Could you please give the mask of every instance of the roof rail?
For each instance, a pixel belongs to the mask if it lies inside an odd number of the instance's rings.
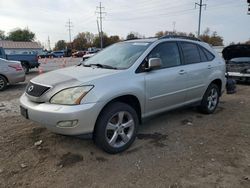
[[[173,39],[174,38],[185,39],[197,41],[201,41],[201,40],[195,37],[188,36],[176,35],[166,35],[159,38],[160,39]]]

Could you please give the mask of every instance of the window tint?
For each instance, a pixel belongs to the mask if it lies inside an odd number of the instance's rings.
[[[208,60],[206,54],[204,52],[201,48],[202,47],[198,47],[201,59],[202,62],[207,62]]]
[[[203,50],[207,57],[208,61],[212,61],[214,59],[214,55],[210,52],[204,48],[203,49]]]
[[[0,49],[0,55],[2,55],[2,51]]]
[[[187,42],[180,44],[182,45],[183,55],[185,60],[185,64],[188,64],[197,63],[201,62],[199,53],[197,45],[190,43],[185,43]]]
[[[162,43],[155,47],[151,52],[148,57],[149,58],[160,58],[162,62],[162,68],[164,68],[176,66],[181,64],[180,58],[179,51],[177,44],[174,42],[165,42],[167,43]]]

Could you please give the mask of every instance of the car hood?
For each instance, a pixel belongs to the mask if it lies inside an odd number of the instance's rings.
[[[88,83],[96,79],[98,79],[119,72],[119,70],[107,69],[100,68],[94,67],[74,66],[75,67],[70,67],[61,69],[54,71],[49,72],[38,76],[32,79],[31,82],[38,83],[36,84],[46,85],[54,87],[58,85],[63,85],[67,88],[67,85],[72,86],[80,85],[86,83]]]
[[[240,44],[238,45],[231,45],[224,48],[222,52],[223,56],[224,59],[227,60],[231,60],[232,58],[245,57],[250,57],[250,45],[244,44]]]

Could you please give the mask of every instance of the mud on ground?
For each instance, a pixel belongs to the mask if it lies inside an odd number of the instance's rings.
[[[19,115],[18,100],[25,87],[25,83],[10,87],[4,92],[0,92],[0,187],[127,187],[168,187],[172,188],[183,187],[233,187],[250,187],[250,106],[250,85],[239,85],[237,95],[228,95],[224,94],[214,115],[204,115],[197,112],[195,108],[187,108],[162,114],[141,125],[136,141],[129,150],[117,155],[109,155],[96,148],[91,140],[86,140],[54,134],[37,124],[23,118]]]

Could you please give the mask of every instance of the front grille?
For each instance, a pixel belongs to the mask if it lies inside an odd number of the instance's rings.
[[[38,97],[39,97],[51,88],[46,86],[45,86],[32,83],[33,82],[29,82],[29,83],[26,89],[26,93],[31,96]]]

